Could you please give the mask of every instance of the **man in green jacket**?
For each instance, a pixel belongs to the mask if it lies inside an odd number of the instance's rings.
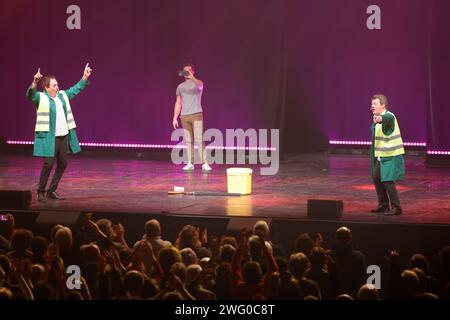
[[[46,198],[63,200],[65,198],[57,193],[56,190],[67,165],[67,154],[81,151],[76,133],[76,126],[71,107],[70,100],[80,93],[89,83],[88,79],[92,71],[88,64],[86,64],[82,79],[75,85],[67,90],[60,90],[55,76],[49,76],[43,77],[39,68],[26,94],[27,98],[32,101],[37,111],[37,117],[35,129],[34,149],[33,156],[44,157],[44,161],[40,176],[38,190],[38,202],[46,202]],[[57,166],[52,180],[46,194],[46,187],[55,159],[57,160]],[[42,78],[42,92],[37,92],[37,85]]]
[[[371,172],[373,181],[376,189],[378,200],[378,207],[370,212],[382,212],[386,215],[400,215],[402,211],[395,183],[395,181],[402,180],[405,174],[405,167],[403,155],[404,151],[400,130],[395,115],[387,110],[388,103],[386,96],[381,94],[372,96],[372,101],[371,110],[373,114],[371,156]]]

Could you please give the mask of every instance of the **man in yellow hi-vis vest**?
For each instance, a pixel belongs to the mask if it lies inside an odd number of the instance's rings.
[[[35,105],[37,114],[35,130],[34,149],[33,156],[44,157],[44,162],[39,181],[38,192],[38,202],[46,202],[46,198],[63,200],[65,198],[56,192],[57,187],[67,165],[67,152],[77,153],[81,150],[79,144],[76,133],[76,125],[71,109],[70,100],[78,94],[89,84],[88,79],[92,71],[88,64],[86,64],[82,79],[75,85],[67,90],[60,90],[56,78],[52,76],[43,77],[39,68],[26,94],[27,98]],[[45,194],[47,182],[53,166],[55,158],[57,161],[57,166],[52,180],[46,194]],[[42,78],[42,92],[37,92],[37,85]]]
[[[372,178],[376,189],[378,200],[378,207],[370,212],[382,212],[386,215],[400,215],[402,211],[395,183],[395,181],[402,180],[405,174],[405,167],[403,155],[405,153],[398,123],[395,115],[387,110],[388,103],[386,96],[380,94],[372,96],[371,110],[373,114],[371,156],[371,168]]]

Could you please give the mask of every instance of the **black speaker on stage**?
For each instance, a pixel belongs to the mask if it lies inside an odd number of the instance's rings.
[[[15,209],[17,210],[28,209],[30,205],[32,199],[32,195],[31,191],[26,191],[6,190],[0,190],[0,209]]]
[[[343,210],[343,200],[322,200],[308,199],[307,204],[307,214],[308,218],[315,219],[333,220],[337,220],[341,218]]]
[[[44,236],[49,236],[51,228],[56,225],[60,224],[70,228],[74,231],[80,218],[81,212],[56,211],[41,211],[35,222],[35,225],[32,231],[36,234]]]

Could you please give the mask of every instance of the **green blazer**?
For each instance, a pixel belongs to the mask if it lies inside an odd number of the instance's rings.
[[[42,92],[49,97],[50,103],[50,128],[48,132],[40,131],[35,132],[33,155],[41,157],[55,157],[55,134],[56,112],[56,105],[53,99],[46,92]],[[70,130],[69,129],[68,144],[68,151],[74,154],[81,151],[75,128]],[[84,89],[86,88],[89,82],[82,79],[80,81],[69,89],[65,91],[69,99],[73,99],[77,95]],[[33,90],[30,86],[26,93],[26,97],[32,102],[37,109],[39,105],[40,96],[35,87]],[[65,115],[67,120],[67,109],[65,100],[60,92],[58,96],[62,102]]]
[[[392,181],[403,180],[405,175],[405,165],[403,155],[399,155],[391,157],[380,157],[380,174],[382,182]],[[385,135],[390,135],[394,130],[394,126],[395,120],[393,115],[389,111],[382,115],[382,130]],[[372,131],[372,143],[370,152],[371,166],[371,176],[374,177],[374,168],[375,160],[374,153],[375,131],[375,123],[372,123],[371,129]]]

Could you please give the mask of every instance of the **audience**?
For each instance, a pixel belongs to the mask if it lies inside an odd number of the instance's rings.
[[[105,299],[200,300],[250,300],[254,299],[293,300],[375,300],[390,299],[433,300],[450,299],[450,246],[443,248],[438,254],[438,265],[431,266],[427,257],[419,252],[410,257],[407,268],[401,268],[397,251],[389,251],[385,258],[388,263],[388,287],[379,289],[367,282],[365,257],[363,253],[354,249],[351,230],[344,226],[335,231],[335,244],[327,249],[321,235],[317,234],[314,241],[308,233],[302,233],[297,237],[293,253],[286,257],[285,248],[272,242],[269,224],[263,220],[258,221],[250,231],[242,230],[239,242],[232,236],[225,234],[209,240],[207,230],[191,225],[184,226],[173,243],[162,238],[160,222],[154,218],[145,223],[143,237],[129,249],[126,238],[124,226],[103,218],[94,223],[91,215],[85,214],[74,229],[61,225],[54,225],[48,235],[33,235],[33,231],[16,227],[12,214],[0,227],[0,300],[52,300],[56,299],[73,300]],[[74,287],[67,286],[69,274],[65,270],[72,265],[80,266],[81,277],[74,282]]]

